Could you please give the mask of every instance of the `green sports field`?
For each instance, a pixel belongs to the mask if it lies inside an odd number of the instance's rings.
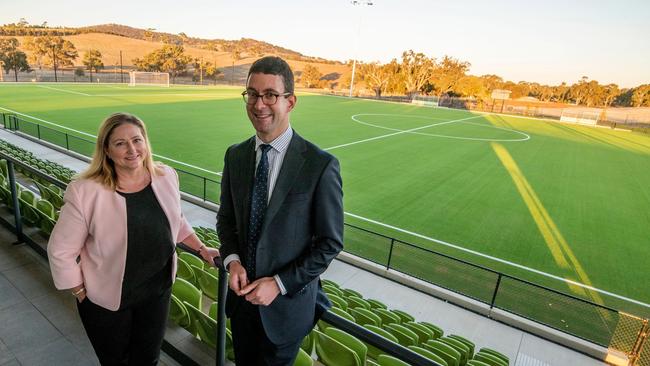
[[[581,290],[533,272],[545,272],[650,304],[650,170],[650,136],[627,132],[517,117],[473,114],[463,111],[305,94],[299,94],[297,109],[292,114],[291,124],[300,134],[338,157],[342,166],[347,222],[384,234],[582,296]],[[173,166],[218,180],[225,148],[254,134],[245,113],[240,88],[214,87],[132,88],[116,85],[32,84],[0,84],[0,113],[18,112],[20,117],[79,136],[94,135],[101,120],[112,112],[125,111],[139,115],[147,124],[155,153]],[[590,300],[618,306],[605,295]],[[171,163],[168,157],[185,164]]]

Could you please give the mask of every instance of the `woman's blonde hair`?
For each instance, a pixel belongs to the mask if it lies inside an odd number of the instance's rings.
[[[144,158],[144,166],[152,176],[163,174],[163,170],[160,164],[154,162],[152,156],[152,149],[147,134],[146,127],[143,121],[134,115],[120,112],[112,114],[103,121],[99,129],[94,153],[90,164],[87,169],[78,176],[78,179],[90,179],[95,180],[112,189],[115,190],[117,186],[117,177],[113,161],[109,157],[107,153],[109,141],[111,135],[115,128],[123,124],[133,124],[139,128],[146,144],[147,148],[147,152]]]

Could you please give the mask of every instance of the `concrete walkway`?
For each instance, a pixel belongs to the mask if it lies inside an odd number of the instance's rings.
[[[15,239],[0,230],[0,366],[21,364],[39,365],[38,361],[30,362],[42,355],[50,360],[60,360],[52,356],[58,353],[62,363],[51,362],[47,364],[75,365],[80,364],[93,364],[92,352],[77,318],[73,300],[68,296],[53,290],[46,263],[38,263],[40,259],[28,248],[14,247],[8,243]],[[514,366],[526,366],[605,365],[602,361],[597,360],[567,348],[464,309],[340,261],[335,260],[323,277],[360,292],[366,297],[380,300],[392,308],[404,310],[411,314],[419,321],[427,321],[438,325],[448,334],[462,335],[476,343],[477,350],[484,346],[496,349],[507,355]],[[88,164],[6,131],[0,128],[0,138],[33,152],[41,158],[57,162],[78,171]],[[187,338],[188,333],[177,329],[168,329],[166,339],[171,339],[199,354],[202,362],[213,363],[214,359],[203,345]],[[215,227],[216,213],[184,201],[183,208],[186,216],[192,225]],[[53,309],[53,314],[41,313],[40,309]],[[34,352],[35,345],[41,345],[42,350]]]

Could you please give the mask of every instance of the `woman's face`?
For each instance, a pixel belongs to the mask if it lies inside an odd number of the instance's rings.
[[[113,129],[112,133],[109,137],[107,152],[108,157],[112,160],[117,171],[132,171],[144,167],[144,160],[148,153],[146,142],[139,127],[130,123],[124,123]]]

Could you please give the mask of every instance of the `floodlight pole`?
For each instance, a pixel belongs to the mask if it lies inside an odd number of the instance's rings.
[[[361,22],[361,17],[359,17],[357,32],[356,54],[353,60],[353,65],[350,84],[349,96],[350,98],[353,96],[354,80],[356,69],[356,59],[358,56],[358,52],[360,40]],[[374,2],[367,0],[360,1],[358,0],[351,0],[350,3],[355,6],[360,5],[372,6]]]

